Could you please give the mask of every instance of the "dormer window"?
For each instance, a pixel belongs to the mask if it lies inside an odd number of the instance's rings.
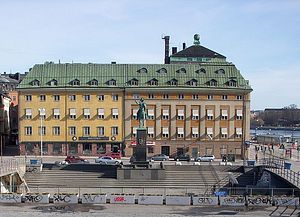
[[[89,85],[96,86],[98,85],[98,80],[94,79],[89,82],[91,84]]]
[[[217,74],[225,74],[225,70],[221,68],[222,69],[218,69],[217,71],[214,72]]]
[[[177,86],[178,84],[178,80],[174,79],[173,79],[169,81],[169,85],[173,86]]]
[[[195,79],[193,79],[188,82],[190,86],[197,86],[198,85],[198,81]]]
[[[106,83],[110,86],[116,86],[116,80],[112,79],[110,80]]]
[[[217,81],[213,79],[209,81],[208,84],[210,86],[217,86]]]
[[[40,86],[40,81],[36,79],[31,82],[32,86]]]
[[[186,73],[186,69],[184,68],[179,68],[181,69],[177,70],[177,73]]]
[[[164,68],[162,68],[157,71],[157,72],[162,74],[166,74],[167,72],[168,71]]]
[[[74,86],[79,86],[80,85],[80,81],[78,79],[74,79],[76,80],[71,81],[71,85]]]
[[[142,68],[137,71],[140,73],[147,73],[148,72],[146,68]]]
[[[237,81],[232,79],[228,81],[228,86],[232,87],[236,87],[237,85]]]
[[[200,74],[203,73],[201,74],[206,74],[206,70],[203,68],[200,69],[195,72]]]
[[[133,79],[129,81],[129,85],[133,86],[137,86],[138,84],[138,80],[134,78],[135,79]]]
[[[153,79],[149,81],[149,85],[153,86],[157,86],[158,84],[158,80],[154,78],[155,79]]]
[[[54,79],[50,81],[49,84],[51,86],[57,86],[58,83],[57,80]]]

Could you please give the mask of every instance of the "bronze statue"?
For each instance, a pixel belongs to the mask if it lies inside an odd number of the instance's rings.
[[[145,121],[147,118],[146,107],[146,103],[145,103],[143,98],[141,98],[138,102],[136,99],[136,103],[140,106],[139,107],[137,114],[137,118],[139,121],[139,128],[145,128]]]

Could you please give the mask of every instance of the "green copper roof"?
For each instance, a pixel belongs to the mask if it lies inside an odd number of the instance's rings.
[[[176,87],[193,88],[206,88],[213,84],[212,88],[230,88],[234,89],[239,88],[251,90],[248,81],[244,79],[237,68],[233,64],[226,62],[214,63],[188,64],[83,64],[79,63],[67,64],[58,64],[50,63],[33,65],[34,66],[20,84],[18,89],[31,88],[55,88],[59,87],[80,88],[116,88],[157,87],[172,88]],[[109,81],[114,81],[117,85],[110,85]],[[80,82],[79,86],[76,82]]]

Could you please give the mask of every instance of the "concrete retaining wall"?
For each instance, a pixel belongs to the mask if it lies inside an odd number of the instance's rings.
[[[181,196],[177,195],[179,196],[173,195],[167,195],[166,198],[166,205],[190,205],[191,203],[191,197],[189,196]]]
[[[53,197],[53,203],[70,203],[75,204],[73,203],[78,203],[78,194],[65,194],[61,193],[63,194],[54,194]]]
[[[6,193],[2,194],[0,194],[0,203],[21,203],[22,194]]]
[[[80,197],[81,199],[83,204],[87,203],[96,204],[104,204],[106,203],[107,195],[108,194],[84,194]]]
[[[163,196],[161,195],[139,195],[138,200],[138,204],[153,205],[162,205],[163,203]]]
[[[204,206],[215,206],[219,204],[219,202],[218,197],[213,197],[197,196],[193,196],[192,201],[193,201],[193,205]]]
[[[49,203],[50,194],[36,194],[32,193],[34,194],[27,194],[23,196],[22,195],[22,200],[26,203]]]
[[[116,194],[114,195],[110,195],[110,203],[113,204],[134,204],[135,202],[135,195],[133,194]]]

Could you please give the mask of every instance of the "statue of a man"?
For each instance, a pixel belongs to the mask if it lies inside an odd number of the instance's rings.
[[[145,103],[143,98],[141,98],[138,102],[136,99],[136,103],[140,106],[139,107],[137,114],[137,118],[139,121],[139,128],[145,128],[145,121],[147,118],[146,107],[146,103]]]

